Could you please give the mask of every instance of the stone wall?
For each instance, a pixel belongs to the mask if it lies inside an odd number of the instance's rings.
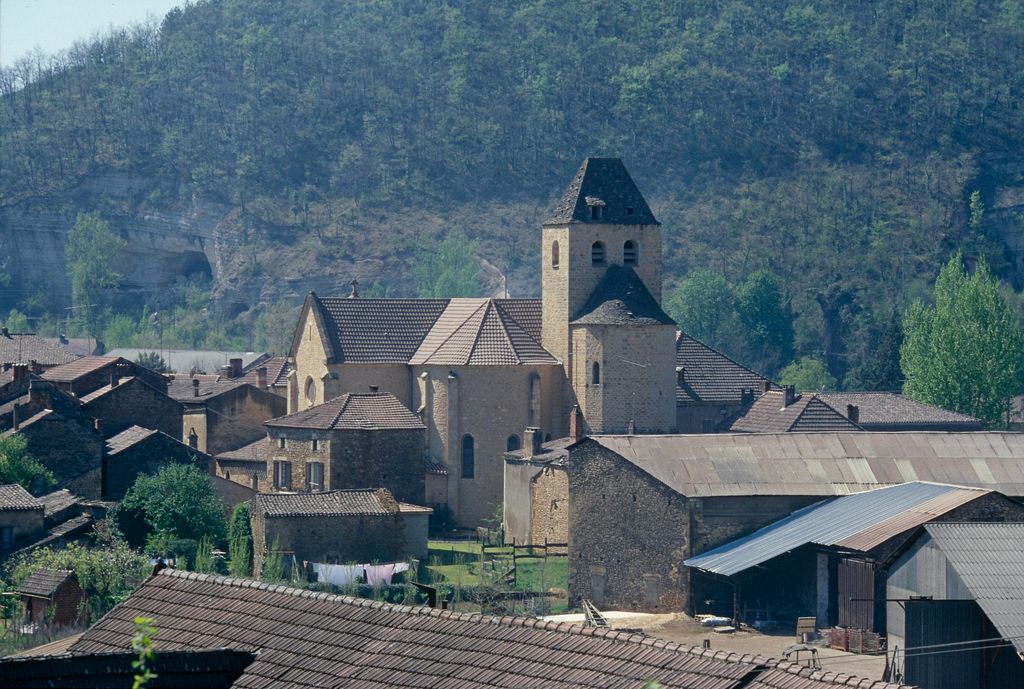
[[[556,465],[545,466],[532,480],[531,520],[530,543],[536,544],[553,543],[567,543],[569,522],[568,487],[568,476],[564,467]]]
[[[204,451],[212,455],[240,448],[265,436],[266,430],[263,425],[263,421],[282,416],[286,413],[287,401],[282,397],[248,384],[244,384],[210,398],[206,402],[206,446]]]
[[[20,428],[19,432],[26,438],[28,453],[53,472],[59,488],[65,488],[82,497],[96,499],[101,498],[101,464],[104,445],[102,435],[86,424],[63,417],[54,411],[46,416]]]
[[[23,541],[40,535],[44,528],[44,509],[41,505],[38,509],[18,510],[0,510],[0,527],[11,527],[13,531],[13,540],[15,547]]]
[[[92,418],[101,420],[104,437],[109,438],[134,425],[161,431],[174,438],[182,438],[182,405],[137,377],[123,382],[104,394],[87,402],[83,407],[84,412]]]
[[[380,392],[390,392],[406,407],[411,408],[412,386],[410,368],[404,364],[381,364],[375,365],[359,364],[330,365],[331,375],[326,382],[327,400],[348,393],[367,393],[371,391],[371,386],[377,386]]]
[[[120,501],[141,474],[155,474],[161,467],[173,464],[190,464],[205,472],[209,472],[211,458],[167,436],[157,433],[114,455],[103,457],[103,500]]]
[[[293,413],[326,401],[325,385],[330,372],[326,364],[326,352],[323,346],[320,329],[312,308],[297,325],[297,332],[302,333],[293,352],[294,362],[293,374],[289,378],[289,392],[287,413]]]

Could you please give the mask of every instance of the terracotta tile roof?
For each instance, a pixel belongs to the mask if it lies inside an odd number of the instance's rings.
[[[353,393],[345,394],[319,405],[282,417],[265,421],[264,425],[273,428],[296,428],[322,430],[361,429],[425,429],[424,425],[420,418],[406,407],[392,393]]]
[[[636,273],[631,267],[610,265],[585,306],[573,317],[572,325],[675,325],[674,321],[665,313]]]
[[[110,438],[106,441],[107,455],[113,455],[125,450],[150,437],[158,433],[158,431],[133,425],[120,433]]]
[[[574,222],[613,224],[659,224],[620,158],[586,158],[559,201],[549,214],[544,225]],[[592,219],[588,205],[599,202],[602,207],[601,219]]]
[[[77,642],[81,637],[84,632],[80,632],[58,640],[23,650],[9,657],[29,657],[58,655],[66,653],[70,646]]]
[[[767,378],[738,363],[715,349],[680,331],[677,336],[676,361],[677,369],[683,369],[682,382],[677,384],[676,392],[677,404],[708,402],[717,403],[741,404],[743,389],[749,389],[760,395]],[[773,387],[779,387],[772,382]]]
[[[162,650],[230,647],[259,653],[233,686],[284,689],[321,686],[375,689],[387,687],[431,687],[437,689],[476,689],[486,687],[565,689],[639,687],[653,679],[666,688],[739,689],[758,676],[772,683],[781,677],[800,682],[800,689],[823,689],[841,682],[816,682],[805,676],[808,670],[783,661],[687,646],[630,632],[555,623],[534,618],[496,617],[398,605],[216,576],[165,570],[151,577],[127,599],[95,624],[71,649],[73,654],[123,650],[130,643],[136,616],[154,617],[160,632],[155,640],[158,658]],[[896,685],[879,682],[860,683],[846,676],[850,685],[875,689],[898,689]],[[771,683],[763,687],[783,687],[791,685]]]
[[[258,385],[258,370],[265,367],[267,370],[267,385],[273,387],[282,387],[287,385],[287,377],[291,369],[286,357],[281,356],[279,357],[273,357],[252,364],[245,369],[241,379],[253,385]]]
[[[354,490],[341,490],[319,493],[257,493],[253,501],[253,506],[257,513],[272,517],[324,516],[380,516],[396,514],[399,510],[398,505],[390,491],[383,489],[356,489]]]
[[[328,358],[339,363],[406,363],[415,352],[448,303],[446,299],[377,299],[315,298],[324,320],[327,341],[332,351],[328,353]]]
[[[398,503],[399,512],[403,514],[431,514],[434,510],[429,507],[417,505],[409,503]]]
[[[837,431],[857,431],[863,429],[827,404],[819,399],[817,395],[810,393],[799,395],[790,405],[785,405],[785,391],[771,390],[757,398],[745,413],[731,423],[729,430],[736,432],[761,433],[792,432]]]
[[[847,405],[853,404],[859,408],[859,425],[874,430],[898,429],[905,430],[982,430],[982,423],[971,416],[947,410],[910,399],[901,394],[892,392],[827,392],[818,393],[818,397],[842,414],[847,414]]]
[[[19,422],[19,429],[24,429],[52,415],[56,418],[65,418],[50,409],[44,409],[29,417]],[[18,432],[12,428],[3,432],[3,433],[0,437],[8,437]]]
[[[71,538],[85,533],[92,527],[94,522],[93,517],[87,514],[83,514],[71,518],[57,524],[36,539],[23,544],[19,544],[17,549],[12,555],[29,552],[42,547],[58,544]]]
[[[80,357],[64,348],[46,341],[46,339],[30,334],[7,333],[0,335],[0,363],[27,363],[34,361],[45,367],[56,366],[72,362]]]
[[[71,570],[58,570],[47,568],[40,568],[28,576],[17,589],[17,593],[37,597],[47,598],[51,597],[64,582],[75,575]]]
[[[116,363],[123,361],[127,364],[131,363],[116,356],[91,356],[78,358],[74,361],[44,371],[41,377],[45,380],[56,382],[72,382],[84,376]]]
[[[108,394],[137,379],[135,376],[129,376],[120,379],[116,386],[107,384],[87,394],[83,395],[79,398],[82,404],[87,404],[103,397]],[[140,382],[146,383],[140,379]]]
[[[409,361],[412,365],[444,365],[449,366],[484,365],[558,364],[557,360],[513,318],[509,314],[509,310],[501,308],[492,299],[452,299]]]
[[[34,497],[20,485],[16,484],[9,484],[5,485],[0,485],[0,510],[4,511],[17,510],[29,510],[42,508],[44,505],[40,500]]]
[[[254,442],[239,448],[218,454],[214,457],[220,462],[221,460],[260,461],[265,461],[268,455],[269,449],[269,443],[268,439],[264,437]]]
[[[536,342],[542,342],[542,301],[538,299],[520,299],[508,298],[506,299],[493,299],[494,303],[504,316],[516,321]]]

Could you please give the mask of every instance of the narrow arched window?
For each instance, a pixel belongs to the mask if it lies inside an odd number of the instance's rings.
[[[592,363],[592,384],[601,384],[601,377],[600,364],[596,361]]]
[[[623,261],[624,265],[636,265],[637,263],[638,256],[636,244],[633,240],[627,240],[623,246]]]
[[[306,382],[305,389],[305,395],[307,399],[311,403],[315,401],[316,390],[315,383],[312,377],[308,377]]]
[[[592,264],[596,265],[603,264],[605,260],[605,247],[603,243],[599,241],[593,243],[592,248]]]
[[[560,258],[559,243],[556,241],[552,243],[551,252],[551,267],[555,269],[559,268]]]
[[[506,444],[508,453],[519,450],[521,446],[519,436],[516,434],[508,436]]]
[[[474,439],[470,434],[465,434],[462,439],[461,475],[463,479],[470,479],[474,478],[475,472],[475,444]]]

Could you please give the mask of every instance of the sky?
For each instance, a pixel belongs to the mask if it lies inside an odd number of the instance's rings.
[[[143,21],[149,16],[161,18],[173,7],[184,4],[184,0],[0,0],[0,65],[6,67],[38,45],[48,54],[67,49],[77,40],[87,39],[96,32],[102,32],[112,26],[122,26]]]

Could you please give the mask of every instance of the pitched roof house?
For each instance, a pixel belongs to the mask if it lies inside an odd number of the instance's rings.
[[[66,349],[43,338],[30,333],[12,333],[5,327],[0,329],[0,364],[6,365],[21,364],[34,364],[33,372],[38,373],[46,369],[74,361],[79,357]]]
[[[734,432],[757,433],[841,431],[850,431],[863,430],[857,423],[840,413],[813,393],[795,394],[791,387],[784,390],[771,390],[760,395],[745,412],[731,423],[729,430]]]

